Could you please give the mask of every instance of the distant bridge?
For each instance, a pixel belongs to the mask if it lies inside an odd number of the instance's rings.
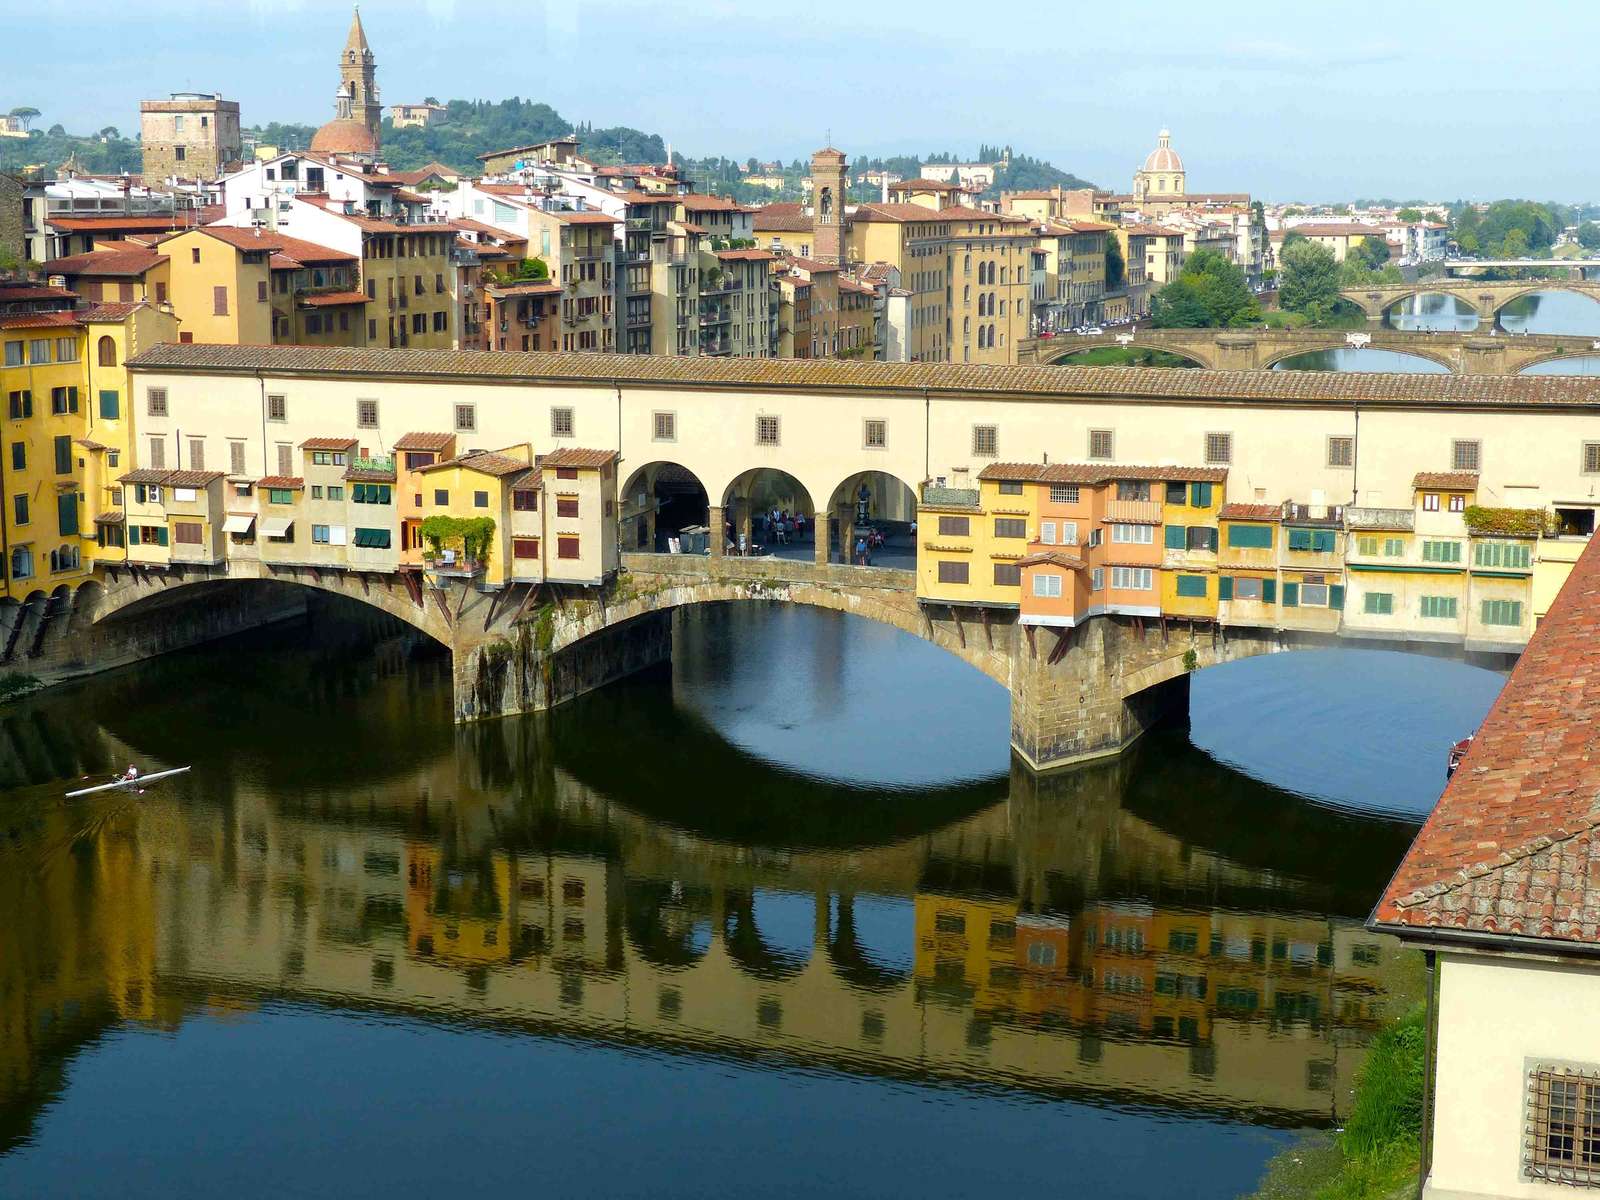
[[[1182,356],[1202,368],[1229,370],[1263,370],[1303,354],[1340,349],[1378,349],[1413,355],[1462,375],[1511,375],[1541,363],[1588,355],[1600,356],[1600,338],[1551,335],[1519,335],[1468,333],[1428,333],[1394,330],[1379,326],[1363,331],[1312,329],[1282,330],[1150,329],[1027,341],[1019,347],[1020,362],[1045,364],[1070,362],[1072,356],[1105,347],[1155,351]]]
[[[1501,310],[1514,301],[1526,296],[1546,292],[1572,292],[1600,302],[1600,281],[1568,278],[1564,279],[1496,281],[1445,276],[1428,278],[1409,283],[1343,289],[1339,294],[1342,298],[1361,308],[1371,325],[1381,325],[1393,307],[1417,296],[1435,294],[1452,296],[1471,306],[1478,316],[1480,330],[1493,327]],[[1473,266],[1488,267],[1490,263],[1474,263]],[[1543,267],[1553,264],[1540,262],[1535,265]]]
[[[1586,279],[1595,278],[1589,272],[1600,273],[1600,259],[1541,259],[1523,258],[1482,260],[1456,259],[1444,260],[1443,265],[1446,273],[1454,275],[1465,271],[1489,269],[1537,269],[1541,270],[1564,269],[1577,272],[1579,277]]]

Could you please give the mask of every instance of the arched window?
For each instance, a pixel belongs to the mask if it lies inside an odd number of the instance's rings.
[[[963,274],[971,274],[971,255],[969,253],[964,256]]]
[[[117,363],[116,343],[110,335],[103,335],[98,340],[97,346],[98,356],[98,365],[102,367],[115,367]]]
[[[1009,267],[1001,267],[1000,280],[1002,285],[1006,284],[1009,279]]]

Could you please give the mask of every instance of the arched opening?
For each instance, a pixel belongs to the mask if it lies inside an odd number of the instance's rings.
[[[810,492],[793,476],[777,468],[754,468],[741,473],[730,482],[721,499],[726,527],[725,533],[734,554],[771,554],[806,559],[813,554],[815,504]]]
[[[1142,346],[1098,346],[1079,351],[1069,351],[1052,360],[1048,365],[1071,366],[1128,366],[1182,368],[1204,368],[1205,364],[1177,353],[1143,347]]]
[[[1272,363],[1270,369],[1277,371],[1311,371],[1449,374],[1449,367],[1423,356],[1384,349],[1338,347],[1295,354]]]
[[[914,965],[913,953],[916,942],[915,905],[905,900],[880,897],[861,897],[841,892],[831,902],[828,941],[829,956],[840,976],[853,986],[872,991],[886,991],[901,985],[911,977]]]
[[[620,496],[619,538],[624,551],[663,552],[704,552],[708,544],[709,501],[705,487],[692,471],[675,462],[659,461],[644,465],[632,473]]]
[[[895,476],[876,470],[857,472],[838,484],[829,500],[830,528],[829,561],[867,566],[914,570],[916,565],[916,490]]]
[[[629,941],[640,955],[657,966],[679,968],[691,966],[705,955],[711,944],[713,920],[713,896],[708,888],[683,885],[680,881],[636,880],[625,885],[624,920]]]
[[[1480,322],[1476,310],[1471,303],[1451,293],[1424,290],[1403,297],[1390,304],[1383,312],[1383,323],[1386,327],[1402,331],[1444,333],[1469,333],[1479,329]]]
[[[764,889],[738,891],[730,889],[726,894],[723,933],[729,957],[755,977],[770,980],[788,979],[801,972],[809,960],[814,940],[815,900],[810,896]]]
[[[1510,334],[1581,336],[1592,337],[1600,336],[1600,297],[1589,291],[1579,292],[1552,287],[1547,290],[1529,292],[1507,302],[1496,314],[1498,325]]]
[[[115,341],[110,335],[102,335],[97,342],[97,349],[98,367],[117,367],[117,350]]]

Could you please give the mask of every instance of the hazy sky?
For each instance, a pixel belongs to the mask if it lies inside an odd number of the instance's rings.
[[[1277,200],[1385,195],[1434,198],[1520,196],[1566,200],[1595,197],[1592,136],[1600,82],[1591,50],[1600,38],[1600,5],[1591,0],[1393,5],[1362,0],[1282,5],[1151,1],[1087,10],[1075,4],[976,4],[969,0],[877,0],[873,4],[692,0],[517,1],[367,0],[362,7],[385,101],[522,96],[548,101],[568,119],[658,131],[683,153],[795,158],[831,139],[849,154],[975,150],[978,142],[1007,143],[1101,184],[1124,189],[1162,124],[1170,124],[1193,190],[1247,190]],[[178,89],[217,90],[241,102],[246,124],[275,119],[318,123],[329,118],[350,6],[330,0],[74,0],[67,20],[52,2],[0,0],[8,52],[0,79],[0,109],[29,103],[70,130],[137,129],[137,101]]]

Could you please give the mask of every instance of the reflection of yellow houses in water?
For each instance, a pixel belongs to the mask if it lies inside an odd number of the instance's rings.
[[[1008,990],[1014,988],[1017,902],[1008,900],[920,894],[915,897],[916,975],[921,983],[971,996],[975,1004],[985,1009],[993,1005],[993,985]]]
[[[466,964],[484,964],[505,962],[511,954],[511,863],[505,854],[497,852],[472,862],[445,862],[437,846],[407,842],[405,856],[405,904],[408,947],[413,954]]]

